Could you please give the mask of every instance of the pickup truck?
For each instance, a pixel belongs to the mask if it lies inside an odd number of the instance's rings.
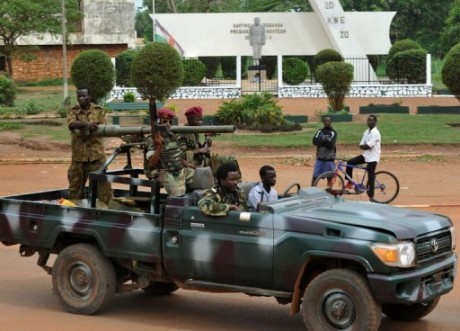
[[[162,192],[155,181],[142,179],[143,169],[132,168],[130,153],[133,144],[122,144],[108,160],[104,168],[91,174],[87,193],[89,198],[69,206],[58,203],[68,192],[64,189],[0,197],[0,241],[5,245],[19,245],[20,256],[38,255],[38,265],[51,275],[54,295],[68,312],[79,314],[94,314],[101,311],[117,293],[141,289],[152,295],[165,295],[180,289],[209,291],[215,293],[238,292],[253,296],[272,296],[281,304],[289,304],[291,316],[301,311],[306,330],[379,330],[382,313],[393,319],[415,321],[429,314],[437,305],[441,296],[452,290],[456,273],[455,232],[451,219],[442,215],[374,203],[350,201],[329,194],[318,188],[289,188],[278,201],[267,205],[259,212],[230,212],[224,217],[211,217],[203,215],[197,206],[197,191],[178,197],[171,197]],[[114,205],[98,207],[95,191],[99,180],[107,180],[122,187],[114,189]],[[124,169],[108,171],[107,165],[119,154],[128,154]],[[51,254],[57,255],[53,265],[48,265]]]

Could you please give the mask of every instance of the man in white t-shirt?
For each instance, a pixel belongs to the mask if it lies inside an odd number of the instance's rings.
[[[371,202],[373,201],[375,180],[375,172],[377,164],[380,160],[381,150],[381,136],[379,131],[376,126],[377,120],[376,115],[369,115],[367,120],[368,128],[364,133],[359,146],[364,152],[360,155],[348,160],[347,163],[350,165],[367,164],[368,178],[368,191],[367,193]],[[353,168],[348,166],[346,172],[351,179],[352,176]],[[349,180],[344,188],[348,190],[352,188],[352,184]]]
[[[259,173],[261,181],[256,184],[251,190],[248,196],[248,203],[250,207],[254,210],[259,211],[259,207],[264,204],[278,200],[278,193],[273,187],[276,183],[276,172],[273,166],[265,165],[260,168]]]

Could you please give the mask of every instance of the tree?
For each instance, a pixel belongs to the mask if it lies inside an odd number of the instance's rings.
[[[177,51],[168,44],[156,42],[150,43],[140,50],[135,58],[131,67],[131,79],[133,83],[144,98],[149,99],[149,106],[152,135],[155,135],[155,126],[157,118],[156,100],[162,101],[168,98],[182,83],[184,72],[181,58]]]
[[[460,41],[460,0],[456,0],[450,11],[445,25],[441,34],[441,46],[443,54],[447,53],[450,49]]]
[[[130,72],[131,74],[131,66],[138,51],[134,49],[129,49],[122,52],[116,59],[116,82],[118,86],[132,86],[131,81]]]
[[[96,102],[106,96],[111,90],[114,84],[115,72],[114,67],[109,56],[103,51],[96,49],[90,49],[92,50],[83,51],[77,56],[72,64],[71,71],[71,77],[75,86],[86,86],[91,90],[92,99]]]
[[[354,70],[351,64],[343,62],[328,62],[318,66],[316,72],[317,80],[322,84],[324,92],[327,94],[329,104],[333,111],[341,111],[344,107],[344,99],[350,88],[353,78]]]
[[[12,57],[18,49],[17,41],[20,37],[29,35],[33,33],[50,33],[56,35],[61,33],[61,2],[54,0],[42,0],[38,1],[30,0],[9,0],[0,2],[0,52],[5,56],[8,76],[13,77]],[[76,22],[81,16],[77,6],[77,0],[66,0],[67,15],[66,13],[68,23],[67,30],[70,31],[74,30],[75,26],[72,22]]]
[[[444,59],[442,71],[442,79],[443,83],[447,86],[450,92],[454,94],[460,102],[460,80],[457,78],[460,77],[460,43],[456,44],[447,54]]]

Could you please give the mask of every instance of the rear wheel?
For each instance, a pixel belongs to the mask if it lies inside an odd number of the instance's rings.
[[[57,257],[53,267],[52,274],[53,292],[57,297],[62,306],[71,313],[88,315],[96,313],[111,301],[116,291],[116,277],[113,265],[109,259],[102,255],[101,251],[97,247],[87,244],[77,244],[65,248]]]
[[[333,172],[327,172],[322,174],[317,178],[313,184],[313,186],[315,186],[321,188],[334,195],[342,195],[344,190],[344,181],[341,175],[337,174]]]
[[[392,173],[385,171],[380,171],[375,173],[375,183],[374,196],[373,198],[375,202],[380,203],[389,203],[394,200],[397,196],[399,192],[399,182],[397,178]]]

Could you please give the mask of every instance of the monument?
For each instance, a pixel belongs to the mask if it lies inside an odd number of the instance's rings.
[[[260,63],[262,47],[266,43],[265,27],[260,24],[260,18],[255,16],[254,20],[254,24],[249,27],[249,42],[253,50],[253,65],[259,65]]]

